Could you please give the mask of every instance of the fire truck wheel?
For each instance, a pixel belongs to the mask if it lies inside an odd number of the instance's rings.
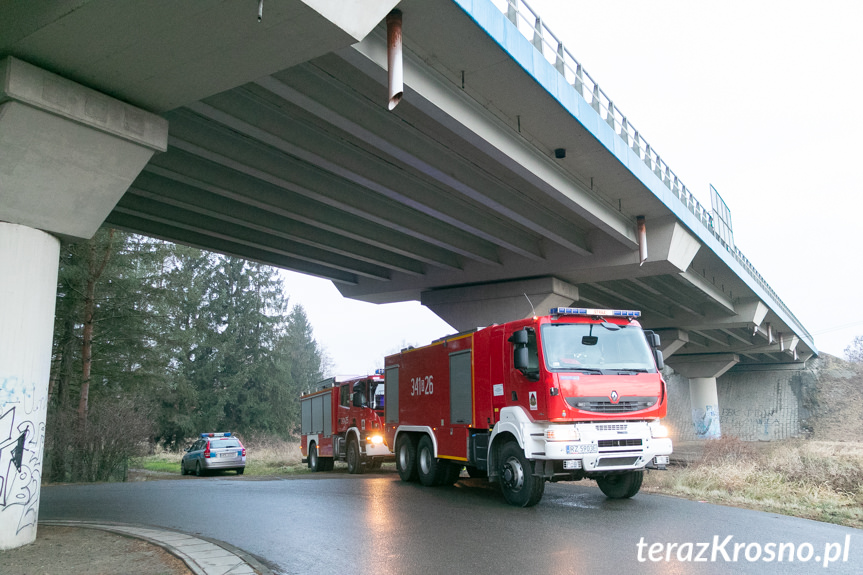
[[[409,482],[416,481],[418,477],[416,462],[416,447],[412,438],[407,434],[399,434],[399,436],[396,447],[396,462],[397,470],[402,481]]]
[[[642,484],[644,472],[640,470],[638,471],[631,471],[626,473],[596,478],[597,483],[602,492],[609,498],[614,499],[629,498],[638,493]]]
[[[510,441],[502,447],[499,458],[500,464],[499,470],[501,487],[504,497],[509,504],[520,507],[529,507],[538,503],[543,496],[545,483],[544,479],[533,475],[533,466],[525,457],[522,450],[516,442]]]
[[[419,441],[417,449],[417,471],[420,482],[425,486],[429,487],[442,485],[445,478],[449,466],[449,462],[439,460],[434,457],[434,448],[432,440],[428,435],[424,435]]]
[[[308,454],[308,466],[311,472],[315,472],[322,471],[321,461],[319,457],[316,444],[313,442],[309,445]]]
[[[351,474],[361,474],[364,470],[364,466],[361,461],[360,451],[358,444],[354,439],[348,442],[346,458],[347,458],[348,472]]]

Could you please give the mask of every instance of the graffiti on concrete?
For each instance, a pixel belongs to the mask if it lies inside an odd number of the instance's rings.
[[[0,389],[0,514],[18,514],[16,534],[36,524],[38,513],[39,488],[42,474],[42,460],[45,431],[44,413],[47,397],[36,398],[35,385],[22,384],[15,378],[5,378]]]
[[[775,407],[769,409],[763,408],[730,408],[726,407],[721,410],[721,419],[727,430],[734,429],[735,435],[744,440],[768,440],[794,436],[799,432],[799,425],[796,417],[796,413],[789,410],[781,411]]]
[[[716,438],[720,438],[720,423],[718,414],[715,406],[708,405],[704,409],[698,408],[692,410],[692,418],[695,428],[697,437],[705,439]]]

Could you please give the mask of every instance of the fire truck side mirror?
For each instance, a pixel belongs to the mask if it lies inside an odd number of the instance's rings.
[[[518,370],[524,372],[528,369],[529,365],[529,354],[528,350],[526,346],[521,346],[514,349],[514,367]]]
[[[658,349],[661,347],[660,338],[659,334],[649,330],[645,330],[644,333],[648,343],[653,349]]]
[[[523,329],[518,331],[514,332],[508,341],[512,343],[516,346],[526,346],[529,340],[528,331],[525,329]]]
[[[659,370],[663,370],[665,366],[664,361],[663,355],[662,351],[658,349],[654,349],[653,351],[658,371]]]
[[[365,402],[364,394],[360,391],[353,392],[353,407],[361,408],[366,407]]]
[[[530,361],[529,334],[527,329],[523,329],[513,333],[508,341],[512,343],[514,347],[513,354],[513,367],[527,377],[531,381],[539,381],[539,371],[538,366],[532,366]]]

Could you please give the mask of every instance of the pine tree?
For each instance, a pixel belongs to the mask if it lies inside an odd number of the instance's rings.
[[[283,282],[272,267],[116,231],[100,230],[91,242],[62,243],[50,393],[52,398],[49,426],[52,465],[48,474],[55,479],[67,478],[70,470],[77,479],[90,479],[114,472],[127,455],[107,446],[117,444],[95,435],[127,422],[129,431],[113,429],[112,435],[132,434],[174,445],[203,431],[262,432],[287,436],[299,427],[299,393],[321,379],[325,356],[313,336],[313,330],[301,305],[289,310]],[[87,418],[75,415],[80,405]]]

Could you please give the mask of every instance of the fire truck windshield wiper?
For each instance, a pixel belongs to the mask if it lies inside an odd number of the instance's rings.
[[[568,371],[589,374],[604,374],[603,370],[594,368],[573,367],[566,370]]]

